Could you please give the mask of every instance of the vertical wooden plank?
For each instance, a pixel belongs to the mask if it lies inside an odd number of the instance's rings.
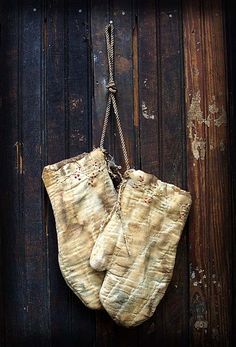
[[[21,69],[20,82],[20,119],[22,123],[22,162],[20,168],[22,176],[22,221],[21,231],[24,242],[25,268],[25,307],[23,308],[26,312],[25,332],[26,336],[26,344],[32,343],[36,346],[42,346],[49,343],[50,339],[48,320],[48,285],[46,277],[46,239],[42,222],[42,191],[41,178],[42,164],[41,155],[42,151],[41,142],[41,102],[42,98],[41,87],[41,51],[42,37],[41,33],[42,11],[41,4],[37,1],[29,1],[21,3],[21,59],[19,67]]]
[[[115,59],[114,63],[115,67],[115,79],[118,91],[117,94],[117,101],[121,122],[123,132],[127,148],[130,165],[131,167],[135,167],[137,158],[135,148],[136,141],[135,137],[134,114],[133,115],[134,107],[133,71],[133,49],[135,45],[133,32],[134,28],[134,15],[133,2],[129,0],[113,0],[111,3],[111,17],[114,23],[115,47]],[[117,325],[115,338],[117,342],[117,346],[138,346],[138,337],[139,327],[131,329],[124,328]],[[122,170],[125,171],[125,165],[119,137],[117,127],[114,127],[114,133],[115,159],[122,166]]]
[[[232,0],[228,0],[225,5],[226,14],[225,19],[224,28],[225,26],[228,58],[227,60],[228,66],[229,93],[229,120],[230,150],[230,161],[231,175],[232,187],[231,191],[232,201],[232,230],[236,230],[236,163],[234,159],[235,155],[236,141],[236,120],[235,116],[236,96],[236,69],[234,64],[236,56],[236,28],[234,24],[235,23],[236,9]],[[233,279],[232,288],[232,305],[233,309],[232,316],[232,326],[235,326],[236,318],[236,299],[234,293],[236,293],[236,277],[234,271],[233,271],[232,281]],[[236,265],[236,256],[235,258],[236,250],[236,236],[234,232],[232,234],[232,269],[235,269]],[[232,332],[232,345],[236,345],[236,333],[235,328]]]
[[[194,2],[185,1],[184,6],[185,67],[186,92],[185,97],[187,115],[188,135],[188,179],[189,187],[193,195],[193,207],[189,221],[190,235],[189,251],[190,255],[190,297],[191,317],[190,324],[191,344],[196,345],[230,345],[231,325],[230,311],[231,299],[230,251],[228,249],[231,243],[230,236],[230,208],[228,152],[226,102],[227,104],[226,92],[227,94],[224,48],[223,38],[222,5],[220,1]]]
[[[105,27],[109,22],[109,5],[108,1],[91,1],[91,51],[92,59],[92,83],[91,87],[92,91],[92,137],[93,141],[92,142],[95,147],[99,146],[106,106],[107,98],[107,90],[106,86],[108,82],[108,76],[107,53],[105,39],[105,32],[104,34]],[[111,125],[108,129],[104,147],[112,152],[113,145],[112,145],[111,137]]]
[[[161,117],[159,106],[160,105],[159,98],[160,88],[159,84],[160,68],[159,40],[158,39],[160,22],[157,19],[157,5],[154,0],[147,2],[138,2],[138,19],[136,23],[138,40],[138,95],[138,109],[135,113],[135,126],[140,128],[139,132],[140,146],[140,161],[142,170],[153,174],[159,177],[161,173],[160,166],[159,125]],[[162,301],[158,306],[155,315],[140,327],[139,340],[139,346],[163,343],[163,318]]]
[[[68,74],[68,96],[69,136],[69,152],[70,156],[73,156],[88,150],[90,142],[91,111],[90,72],[91,68],[90,53],[90,18],[89,5],[87,1],[75,1],[71,0],[66,3],[68,30],[67,34]]]
[[[5,346],[5,323],[4,316],[5,318],[4,297],[4,284],[3,280],[4,266],[4,262],[3,264],[4,259],[2,250],[3,248],[3,237],[1,232],[0,235],[0,317],[2,317],[1,321],[0,322],[0,345]],[[2,69],[4,65],[4,61],[2,51],[2,32],[3,22],[4,22],[3,18],[6,14],[4,6],[4,5],[1,1],[0,6],[0,60],[0,69]],[[0,81],[0,105],[1,113],[3,110],[3,87],[4,83],[2,79]],[[3,128],[5,122],[1,122],[4,124],[0,124],[0,145],[2,149],[4,145],[2,142]],[[0,162],[3,163],[3,160],[4,156],[1,150],[0,155]],[[2,210],[3,208],[2,199],[0,199],[0,209]],[[1,183],[0,184],[0,188],[3,194],[3,191]],[[0,212],[0,217],[3,221],[2,215],[2,212]]]
[[[67,27],[66,48],[67,56],[66,60],[67,70],[67,87],[66,104],[68,108],[68,144],[69,156],[74,156],[84,152],[88,152],[91,148],[91,140],[90,136],[91,128],[91,108],[90,75],[91,66],[90,51],[90,22],[88,2],[84,1],[74,1],[72,0],[66,3],[66,17]],[[78,299],[75,295],[72,295],[71,310],[71,345],[93,346],[95,337],[95,312],[87,308]]]
[[[133,22],[133,12],[132,1],[117,0],[113,0],[112,5],[112,18],[114,22],[115,32],[115,78],[118,90],[117,95],[117,102],[122,126],[127,148],[131,167],[133,167],[135,162],[135,134],[133,112],[133,69],[132,58],[133,50],[132,52],[133,44],[132,30]],[[119,136],[116,127],[114,140],[115,144],[115,152],[116,160],[125,168]]]
[[[67,129],[67,124],[65,100],[66,91],[65,86],[66,82],[65,63],[65,32],[64,5],[63,1],[49,1],[45,3],[45,21],[44,38],[45,60],[44,83],[45,102],[44,106],[45,136],[45,165],[57,162],[66,158],[68,154],[66,141]],[[60,272],[58,261],[58,254],[57,237],[55,227],[55,222],[50,202],[45,190],[45,232],[48,242],[48,274],[50,282],[50,314],[51,336],[52,346],[70,343],[71,325],[71,307],[70,303],[71,297],[70,289],[67,286]]]
[[[200,1],[184,1],[183,12],[184,43],[185,77],[185,98],[187,118],[188,184],[193,199],[193,203],[189,220],[189,260],[190,310],[190,340],[193,345],[201,345],[206,341],[205,330],[207,327],[209,309],[208,306],[208,286],[206,281],[205,272],[208,272],[208,252],[209,244],[207,227],[206,223],[207,219],[206,208],[207,197],[206,192],[206,172],[205,149],[206,137],[205,116],[203,113],[204,106],[205,84],[203,71],[204,69],[204,60],[202,44],[202,22]]]
[[[159,43],[160,65],[160,104],[161,109],[160,126],[160,147],[161,169],[161,176],[163,180],[176,185],[182,188],[186,188],[185,173],[186,162],[185,155],[185,123],[183,105],[184,107],[183,82],[182,37],[181,12],[180,1],[176,0],[170,0],[168,1],[159,1],[159,18],[160,24]],[[188,344],[188,299],[187,256],[186,228],[179,242],[173,276],[172,280],[163,299],[163,340],[167,345],[184,346]]]
[[[157,49],[157,36],[159,33],[159,20],[157,24],[157,10],[156,2],[153,0],[147,3],[139,2],[138,13],[138,39],[139,61],[139,73],[138,77],[139,85],[139,96],[140,118],[139,122],[140,126],[140,146],[141,164],[143,170],[156,175],[160,175],[160,154],[158,130],[159,130],[159,120],[161,116],[158,109],[159,102],[158,98],[159,88],[159,82],[158,78],[159,74],[159,63],[160,57],[159,46]],[[138,127],[138,120],[136,125]]]
[[[209,283],[210,297],[210,315],[209,334],[212,342],[222,345],[231,345],[231,306],[232,302],[231,285],[231,252],[228,248],[231,243],[231,224],[229,166],[228,126],[227,99],[227,93],[226,62],[223,21],[224,14],[221,0],[216,1],[208,0],[203,2],[204,22],[204,43],[206,50],[205,64],[206,84],[206,95],[205,114],[208,114],[209,122],[207,129],[208,142],[206,148],[207,168],[208,198],[208,227],[210,248],[209,257],[209,273],[212,279]]]
[[[104,30],[110,19],[109,14],[109,1],[100,0],[91,2],[91,42],[92,70],[93,78],[91,87],[92,91],[92,140],[93,146],[99,146],[103,122],[105,113],[107,97],[107,90],[106,86],[108,82],[108,75],[107,54]],[[111,346],[112,345],[116,346],[116,342],[115,331],[116,327],[114,323],[105,311],[96,312],[96,346],[99,347]],[[112,154],[114,153],[112,139],[112,122],[110,122],[108,128],[104,147]]]
[[[21,222],[21,205],[20,190],[22,186],[21,153],[21,141],[19,131],[19,82],[18,78],[19,70],[19,13],[19,9],[17,5],[14,1],[4,1],[1,5],[2,9],[1,18],[1,93],[2,102],[1,133],[0,139],[1,147],[1,167],[5,169],[1,171],[1,178],[0,182],[1,186],[1,206],[0,210],[1,216],[1,235],[2,273],[1,273],[3,284],[4,314],[1,319],[4,336],[2,338],[3,346],[15,345],[17,340],[19,346],[23,345],[25,338],[25,325],[26,319],[25,300],[25,278],[24,255],[24,241],[22,237]]]

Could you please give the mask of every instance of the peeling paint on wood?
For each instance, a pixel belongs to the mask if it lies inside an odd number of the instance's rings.
[[[201,100],[200,91],[197,91],[192,97],[189,109],[187,113],[188,118],[187,119],[187,124],[188,128],[195,127],[195,122],[199,123],[200,124],[204,123],[208,125],[207,119],[206,121],[203,116],[203,112],[201,109]]]
[[[209,102],[208,109],[209,113],[211,113],[213,115],[217,113],[218,113],[219,109],[216,104],[216,100],[215,102],[216,99],[214,95],[212,98],[212,100],[210,104]]]
[[[191,143],[192,148],[192,152],[195,159],[197,160],[202,159],[200,160],[204,160],[206,155],[206,141],[201,138],[198,138],[196,134],[195,133],[194,138]]]

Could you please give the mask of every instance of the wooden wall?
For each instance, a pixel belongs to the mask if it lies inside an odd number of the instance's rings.
[[[232,172],[236,172],[229,149],[235,142],[233,136],[235,122],[232,117],[235,90],[230,71],[235,72],[232,59],[235,49],[230,40],[233,28],[232,5],[228,0],[226,16],[224,2],[220,0],[161,0],[157,1],[107,0],[88,1],[32,0],[23,1],[3,0],[1,4],[1,104],[0,146],[1,172],[0,224],[1,228],[0,247],[0,346],[97,346],[125,347],[138,346],[228,346],[233,345],[233,266],[233,251]],[[50,204],[41,181],[42,168],[46,165],[89,150],[99,142],[106,101],[107,64],[104,29],[110,18],[115,22],[115,72],[118,91],[118,102],[132,166],[157,175],[164,180],[190,190],[193,196],[193,207],[179,246],[173,278],[165,296],[151,319],[139,327],[132,329],[121,328],[114,324],[106,313],[88,310],[67,287],[60,273],[57,260],[57,246],[55,226]],[[122,158],[116,129],[112,120],[106,146],[119,163]]]

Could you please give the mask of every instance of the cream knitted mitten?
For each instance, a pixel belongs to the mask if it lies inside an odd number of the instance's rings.
[[[119,201],[104,224],[104,228],[96,242],[91,255],[90,264],[98,270],[108,269],[100,293],[100,299],[105,309],[116,322],[127,327],[139,325],[153,315],[156,308],[164,294],[172,277],[175,262],[177,246],[186,221],[191,204],[191,197],[189,193],[171,184],[162,182],[155,177],[140,170],[129,170],[125,173],[123,182],[120,187],[118,201]]]
[[[58,258],[61,271],[68,285],[87,307],[98,309],[102,308],[99,298],[99,293],[102,283],[104,277],[104,273],[99,273],[91,268],[89,264],[89,260],[92,249],[98,235],[100,226],[103,220],[111,211],[117,199],[117,194],[111,178],[109,174],[110,168],[110,163],[104,150],[98,148],[90,152],[44,167],[42,177],[51,202],[55,219],[56,225],[58,244]]]

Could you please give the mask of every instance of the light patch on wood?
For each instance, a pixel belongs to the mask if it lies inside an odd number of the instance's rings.
[[[212,102],[208,105],[208,109],[209,113],[213,115],[219,112],[219,108],[217,107],[215,99],[216,99],[214,95],[212,98]]]
[[[187,115],[187,126],[189,130],[188,136],[191,141],[191,147],[193,155],[196,160],[204,160],[206,155],[206,140],[198,135],[198,130],[197,125],[205,124],[207,127],[214,126],[219,127],[223,124],[226,124],[227,119],[226,118],[226,113],[223,106],[220,109],[217,105],[216,101],[216,97],[213,95],[210,102],[208,106],[208,116],[204,118],[204,114],[201,108],[201,97],[199,89],[192,97]],[[220,151],[224,151],[225,149],[224,143],[221,141],[219,148]],[[212,151],[214,148],[213,144],[210,143],[209,147]],[[187,94],[190,96],[192,94]]]
[[[23,166],[22,149],[23,145],[22,143],[17,141],[14,145],[15,148],[16,146],[16,164],[17,172],[21,174],[23,174]]]
[[[225,110],[223,106],[222,105],[221,112],[219,114],[218,119],[217,117],[214,121],[215,126],[220,127],[222,125],[227,123],[226,111]]]
[[[70,110],[73,111],[77,110],[79,108],[83,101],[82,98],[70,98],[69,102],[70,106]]]
[[[189,138],[194,141],[195,141],[192,145],[192,149],[195,149],[197,144],[196,141],[197,134],[196,125],[201,124],[199,125],[204,124],[209,127],[210,125],[210,116],[206,117],[205,118],[203,112],[201,109],[201,100],[200,91],[198,90],[192,97],[189,109],[187,113],[187,126],[189,130]],[[193,152],[195,158],[198,157],[198,158],[201,156],[196,155],[196,150],[195,151],[195,153]],[[202,148],[202,143],[201,146]]]
[[[216,115],[219,115],[219,108],[216,103],[216,97],[214,96],[212,97],[210,102],[208,106],[208,115],[204,117],[204,113],[201,109],[201,99],[200,90],[198,90],[192,97],[187,115],[187,126],[189,130],[188,136],[191,141],[191,147],[193,155],[196,160],[204,160],[206,155],[206,139],[199,136],[198,131],[198,125],[204,125],[208,127],[216,125],[219,126],[224,122],[226,117],[223,112],[220,117],[216,118]],[[210,143],[210,150],[215,149]]]
[[[144,118],[149,119],[153,119],[155,118],[154,114],[151,113],[153,112],[149,112],[145,102],[143,100],[142,102],[142,114]]]
[[[191,270],[191,276],[190,278],[194,287],[200,286],[201,287],[207,287],[207,283],[206,282],[207,276],[204,269],[200,269],[198,266]]]
[[[195,134],[191,144],[192,152],[195,159],[198,160],[200,159],[203,160],[205,159],[206,151],[206,141],[201,138],[198,138],[196,134]]]
[[[202,113],[200,102],[201,104],[200,91],[197,91],[197,93],[193,95],[188,112],[188,117],[187,124],[188,128],[196,126],[194,124],[195,122],[202,123],[203,123],[203,111]]]

